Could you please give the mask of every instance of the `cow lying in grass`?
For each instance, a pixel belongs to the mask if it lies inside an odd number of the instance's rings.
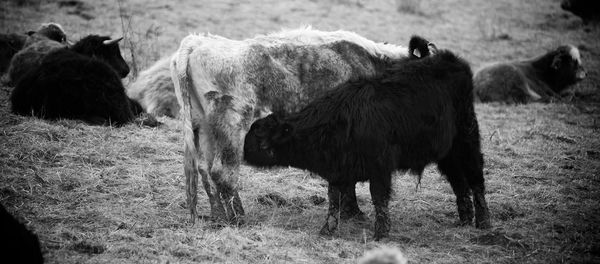
[[[44,262],[39,243],[38,237],[30,231],[22,224],[17,221],[13,216],[8,213],[2,205],[0,205],[0,259],[4,263],[28,263],[35,264]]]
[[[84,38],[69,48],[64,48],[51,52],[45,57],[40,65],[29,71],[17,85],[11,94],[12,112],[22,115],[34,115],[41,118],[50,119],[64,118],[69,119],[80,119],[92,124],[109,124],[120,125],[133,121],[135,107],[126,95],[121,79],[129,73],[129,68],[122,57],[118,44],[119,39],[111,39],[105,36],[90,35]]]
[[[140,73],[137,78],[127,89],[128,96],[139,103],[148,113],[160,116],[167,116],[175,118],[179,116],[180,107],[175,96],[174,85],[171,77],[170,66],[172,55],[161,59],[149,68],[141,72]]]
[[[274,114],[253,123],[245,138],[244,159],[251,165],[263,167],[282,166],[291,166],[315,172],[328,181],[329,210],[326,222],[321,230],[321,234],[332,234],[337,228],[341,201],[346,199],[343,189],[353,188],[358,181],[369,181],[371,194],[376,213],[374,238],[379,239],[388,235],[390,225],[388,205],[391,191],[391,175],[395,170],[410,171],[420,176],[428,163],[437,163],[439,169],[448,179],[454,191],[461,224],[471,224],[474,216],[476,226],[480,228],[490,228],[489,212],[484,194],[483,159],[480,148],[480,137],[472,99],[472,74],[469,64],[448,51],[441,51],[434,55],[420,59],[403,59],[395,61],[382,76],[341,85],[308,105],[299,112],[281,116]]]
[[[6,76],[4,81],[13,86],[30,70],[40,65],[43,58],[51,51],[63,48],[67,46],[67,40],[66,35],[63,29],[59,24],[53,23],[49,23],[47,24],[43,24],[36,32],[29,32],[29,35],[26,39],[22,49],[15,54],[10,61]]]
[[[558,94],[572,85],[580,81],[586,77],[586,73],[582,65],[580,53],[576,47],[568,45],[556,49],[533,59],[521,61],[494,64],[483,68],[476,72],[474,79],[474,93],[475,99],[484,102],[525,103],[536,101],[548,101],[558,96]]]

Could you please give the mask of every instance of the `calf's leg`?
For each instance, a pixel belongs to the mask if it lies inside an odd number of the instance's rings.
[[[489,211],[485,197],[485,189],[483,173],[483,156],[477,147],[470,147],[465,154],[465,159],[461,160],[464,173],[465,173],[466,179],[473,195],[473,199],[475,210],[475,224],[477,228],[487,229],[491,227]]]
[[[321,228],[320,233],[321,235],[328,236],[332,235],[337,229],[339,222],[340,212],[341,190],[345,188],[331,184],[328,184],[328,192],[329,206],[326,221],[323,227]]]
[[[342,198],[341,199],[341,211],[340,215],[341,219],[346,219],[355,218],[361,220],[367,219],[365,215],[358,206],[357,201],[355,188],[355,184],[351,184],[346,186],[345,186],[340,190]]]
[[[448,179],[456,197],[456,202],[460,221],[460,225],[470,225],[474,216],[473,207],[470,195],[470,189],[468,183],[462,170],[461,171],[460,162],[452,149],[449,154],[445,158],[438,162],[438,168]]]
[[[388,173],[387,175],[380,178],[370,179],[370,192],[372,197],[372,201],[374,205],[376,214],[376,218],[374,226],[374,239],[379,240],[383,238],[388,236],[390,229],[389,209],[388,206],[390,197],[391,189],[391,173]]]

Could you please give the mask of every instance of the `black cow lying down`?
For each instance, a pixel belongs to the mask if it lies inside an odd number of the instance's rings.
[[[50,119],[64,118],[69,119],[80,119],[92,124],[107,124],[122,125],[134,120],[134,110],[140,111],[141,107],[137,104],[133,105],[130,99],[126,95],[121,79],[129,73],[129,68],[121,55],[118,43],[119,39],[112,40],[105,36],[90,35],[84,38],[69,48],[62,48],[48,54],[43,60],[41,64],[28,72],[17,85],[11,94],[12,110],[15,114],[26,115],[34,115],[41,118]]]
[[[0,205],[0,261],[3,263],[42,263],[44,262],[39,243],[38,237],[30,231],[22,224],[17,221],[13,216],[8,213],[2,205]]]
[[[472,99],[472,74],[468,63],[448,51],[440,51],[434,55],[420,59],[402,59],[394,62],[382,76],[343,85],[312,102],[299,112],[286,116],[270,115],[253,123],[245,139],[244,158],[250,165],[265,167],[278,166],[291,166],[315,172],[328,181],[329,212],[326,223],[321,230],[321,234],[330,234],[337,228],[340,202],[350,198],[344,197],[345,191],[360,181],[370,181],[370,190],[376,213],[374,238],[379,239],[388,235],[390,225],[388,205],[391,191],[391,175],[395,170],[410,171],[420,176],[427,164],[436,162],[439,169],[448,179],[456,195],[458,211],[461,224],[471,224],[474,216],[476,226],[480,228],[490,228],[489,212],[484,194],[483,159],[480,149],[480,137]]]
[[[579,50],[575,47],[571,45],[565,45],[532,59],[519,61],[498,63],[486,66],[476,72],[474,78],[474,95],[476,101],[487,102],[520,103],[525,103],[539,101],[546,102],[558,96],[563,91],[586,77],[586,72],[582,66],[581,56]]]

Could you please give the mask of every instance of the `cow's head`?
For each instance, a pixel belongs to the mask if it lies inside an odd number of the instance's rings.
[[[585,25],[593,18],[598,15],[598,4],[594,2],[598,0],[563,0],[561,3],[561,8],[566,11],[570,12],[577,16],[581,17]]]
[[[118,43],[123,38],[112,39],[106,36],[90,35],[75,43],[72,48],[75,52],[101,60],[111,66],[122,79],[127,76],[130,70],[121,53]]]
[[[29,32],[28,35],[32,35],[35,34],[61,43],[66,44],[68,43],[66,34],[61,25],[56,23],[44,23],[46,24],[42,24],[38,30],[34,32]]]
[[[409,57],[413,59],[417,59],[426,57],[433,54],[437,53],[437,48],[434,44],[423,38],[419,36],[415,35],[413,35],[410,40],[409,43]]]
[[[292,125],[282,122],[276,115],[272,114],[256,121],[252,124],[250,129],[245,138],[244,147],[244,159],[251,165],[255,166],[268,167],[278,165],[284,165],[280,159],[280,151],[291,139],[294,131]]]
[[[563,85],[558,86],[563,89],[570,85],[574,84],[582,80],[586,77],[586,72],[582,66],[581,57],[579,50],[575,47],[571,45],[566,45],[558,48],[553,52],[554,54],[550,66],[552,73],[556,79]],[[554,92],[560,92],[559,90]]]

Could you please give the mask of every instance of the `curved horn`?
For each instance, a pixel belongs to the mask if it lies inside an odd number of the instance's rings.
[[[121,37],[117,39],[114,39],[110,40],[112,39],[104,40],[103,43],[105,45],[110,45],[118,42],[124,38],[122,37]]]
[[[435,54],[439,51],[438,50],[435,44],[431,42],[430,41],[427,45],[427,46],[429,50],[430,54]]]

